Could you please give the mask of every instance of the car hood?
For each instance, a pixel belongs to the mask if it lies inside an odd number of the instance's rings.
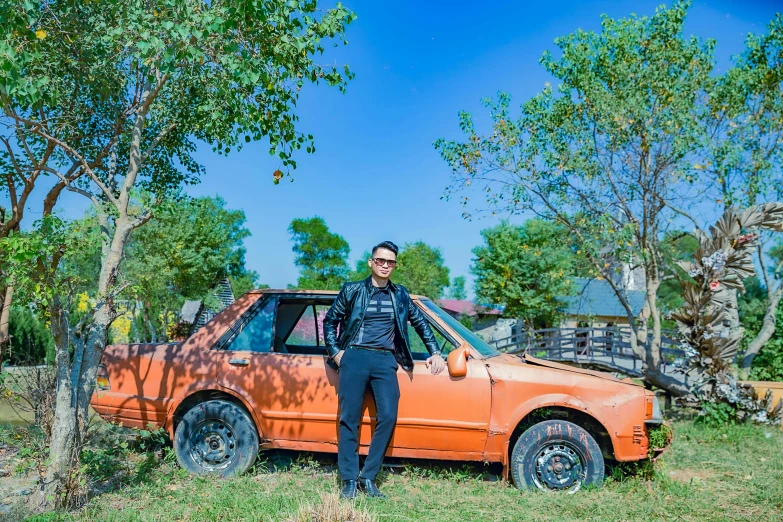
[[[596,371],[545,360],[528,355],[516,354],[502,354],[497,362],[502,362],[502,364],[509,364],[513,366],[524,365],[528,365],[539,366],[551,369],[591,376],[602,379],[635,386],[642,386],[628,378],[620,379],[611,374],[606,372]]]

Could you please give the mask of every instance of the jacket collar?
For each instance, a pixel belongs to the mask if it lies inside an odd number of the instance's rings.
[[[365,286],[368,292],[371,292],[373,287],[372,280],[372,276],[369,276],[364,280]],[[396,292],[397,289],[395,284],[389,278],[388,282],[388,286],[392,292]]]

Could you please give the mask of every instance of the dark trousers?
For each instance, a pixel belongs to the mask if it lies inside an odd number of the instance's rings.
[[[355,480],[359,477],[374,480],[380,469],[396,423],[400,393],[397,377],[397,362],[392,352],[348,348],[341,358],[339,372],[338,397],[340,413],[338,440],[338,466],[342,480]],[[360,476],[358,451],[359,443],[359,430],[362,414],[362,405],[368,383],[373,393],[376,407],[376,424],[366,460]]]

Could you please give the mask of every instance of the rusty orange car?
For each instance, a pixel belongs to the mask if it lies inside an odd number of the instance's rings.
[[[254,463],[259,450],[272,448],[336,453],[338,425],[337,374],[327,363],[321,319],[336,296],[336,292],[264,290],[247,293],[182,343],[113,345],[105,350],[92,405],[102,417],[129,427],[163,427],[171,437],[179,465],[193,473],[242,474]],[[648,432],[663,421],[655,395],[628,379],[524,356],[500,353],[430,300],[419,295],[411,298],[430,323],[447,359],[447,371],[434,376],[424,364],[428,353],[416,334],[411,334],[414,370],[397,369],[401,395],[397,425],[387,455],[395,457],[500,463],[518,488],[573,492],[586,485],[601,485],[606,462],[638,461],[650,455]],[[368,393],[360,433],[360,454],[367,454],[374,418],[373,400]]]

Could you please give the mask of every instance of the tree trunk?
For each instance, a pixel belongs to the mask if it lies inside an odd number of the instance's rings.
[[[1,365],[5,354],[5,346],[10,343],[9,330],[9,321],[11,305],[14,291],[13,286],[9,286],[5,288],[4,295],[0,299],[0,363]]]
[[[631,328],[631,345],[635,353],[643,359],[643,377],[645,381],[652,385],[665,390],[674,396],[680,397],[690,395],[689,388],[672,377],[666,375],[660,371],[662,337],[661,330],[661,315],[656,301],[658,288],[661,280],[648,274],[646,276],[646,301],[638,320],[638,335]],[[652,320],[652,328],[648,328],[648,320]]]
[[[105,250],[99,279],[98,292],[99,303],[80,337],[75,337],[71,343],[71,330],[57,296],[53,301],[52,332],[55,336],[57,372],[57,395],[50,447],[50,462],[40,489],[31,501],[31,507],[38,512],[68,507],[77,484],[74,480],[83,438],[88,425],[89,403],[95,388],[97,368],[107,341],[108,330],[116,315],[113,301],[118,272],[124,249],[132,229],[124,219],[118,218],[111,241]],[[73,361],[69,361],[69,344],[74,344]]]
[[[50,308],[51,316],[51,331],[55,341],[56,391],[55,409],[50,442],[50,463],[47,468],[40,487],[30,499],[30,507],[37,512],[49,511],[68,504],[68,486],[77,456],[77,449],[79,445],[79,433],[70,367],[70,329],[65,311],[62,307],[59,297],[55,296]]]
[[[774,334],[776,329],[776,314],[777,308],[783,294],[783,285],[779,285],[775,292],[770,292],[764,317],[761,328],[758,334],[749,344],[743,357],[740,362],[740,374],[741,378],[746,378],[750,370],[753,360],[760,350],[771,338]]]

